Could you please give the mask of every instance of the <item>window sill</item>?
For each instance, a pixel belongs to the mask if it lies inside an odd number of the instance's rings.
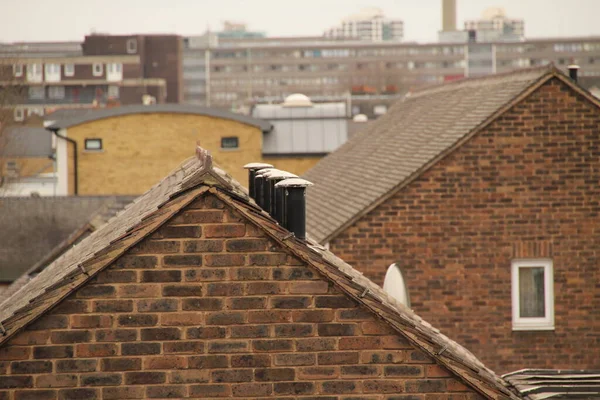
[[[221,151],[228,152],[232,152],[239,151],[242,149],[238,148],[220,148]]]
[[[513,326],[511,331],[551,331],[555,330],[555,326]]]
[[[83,152],[86,153],[104,153],[104,150],[102,149],[98,150],[84,149]]]

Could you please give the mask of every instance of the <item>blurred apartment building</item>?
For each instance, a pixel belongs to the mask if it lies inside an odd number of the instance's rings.
[[[465,29],[456,30],[456,0],[442,0],[442,29],[437,43],[408,43],[395,40],[364,40],[359,36],[340,35],[305,37],[267,37],[261,32],[248,30],[244,24],[227,22],[223,30],[196,36],[183,37],[174,35],[86,36],[83,42],[0,44],[0,60],[12,81],[26,87],[23,100],[16,113],[21,117],[59,107],[102,107],[114,104],[138,104],[149,97],[159,103],[188,103],[246,113],[256,104],[281,103],[285,97],[295,93],[307,94],[313,102],[348,102],[351,115],[364,114],[372,118],[384,113],[388,106],[406,92],[420,86],[553,63],[563,71],[572,63],[580,65],[580,83],[587,88],[600,87],[600,37],[588,37],[545,39],[524,39],[524,21],[506,17],[506,12],[498,9],[485,10],[482,20],[466,22]],[[388,21],[377,9],[351,21],[371,20]],[[343,31],[355,32],[342,23]]]
[[[386,18],[382,10],[378,8],[372,7],[363,9],[358,13],[347,17],[342,20],[341,24],[324,32],[324,37],[336,38],[355,39],[374,42],[389,41],[402,41],[404,34],[404,26],[402,20],[398,20]]]
[[[84,42],[47,42],[0,44],[0,79],[5,100],[7,92],[11,94],[10,102],[6,101],[0,106],[12,109],[14,120],[21,121],[32,115],[43,115],[60,108],[94,108],[129,104],[181,102],[183,98],[182,42],[178,35],[137,35],[119,36],[99,34],[93,34],[85,37]]]
[[[357,98],[393,97],[419,86],[455,80],[468,76],[502,72],[554,63],[557,67],[566,71],[568,65],[574,63],[581,65],[580,82],[586,87],[592,86],[596,80],[600,80],[600,37],[537,39],[510,42],[496,41],[485,43],[408,43],[355,41],[316,37],[237,39],[224,39],[204,36],[185,38],[183,55],[184,71],[184,101],[215,107],[235,108],[244,105],[281,100],[292,93],[303,93],[316,102],[321,98],[334,100],[348,97]]]

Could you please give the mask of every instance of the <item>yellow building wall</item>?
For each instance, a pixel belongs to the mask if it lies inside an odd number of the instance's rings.
[[[134,114],[102,119],[67,128],[67,136],[77,141],[78,145],[79,195],[135,195],[143,193],[166,176],[184,160],[195,154],[195,146],[198,140],[202,147],[210,151],[216,163],[244,185],[247,180],[247,172],[242,167],[247,163],[262,160],[262,133],[259,128],[230,120],[190,114],[156,113],[158,114]],[[103,151],[97,152],[84,150],[85,138],[101,138],[103,142]],[[72,145],[68,143],[69,179],[68,189],[70,194],[74,194],[73,159]],[[238,136],[239,149],[221,149],[221,137]]]
[[[49,173],[53,172],[53,161],[46,157],[37,157],[25,158],[21,157],[17,158],[0,156],[0,175],[5,176],[7,175],[7,163],[15,162],[18,170],[18,177],[23,178],[35,176],[41,173]]]
[[[277,169],[284,170],[300,176],[302,175],[315,165],[319,161],[324,157],[322,156],[301,156],[303,157],[290,156],[282,157],[270,156],[268,157],[263,157],[262,162],[267,163],[274,165]],[[246,184],[246,181],[242,181],[242,183]]]

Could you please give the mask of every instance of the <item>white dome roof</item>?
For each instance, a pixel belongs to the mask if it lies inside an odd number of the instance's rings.
[[[303,94],[297,93],[288,96],[284,99],[283,106],[286,107],[309,107],[313,105],[313,104],[309,97]]]
[[[366,122],[368,121],[368,117],[364,114],[358,114],[353,117],[353,122]]]

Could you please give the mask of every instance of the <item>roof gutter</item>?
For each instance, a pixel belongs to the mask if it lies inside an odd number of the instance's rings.
[[[58,132],[60,128],[53,126],[46,128],[49,130],[58,138],[65,140],[69,143],[73,145],[74,153],[74,195],[78,195],[78,152],[77,141],[75,140],[59,134]]]

